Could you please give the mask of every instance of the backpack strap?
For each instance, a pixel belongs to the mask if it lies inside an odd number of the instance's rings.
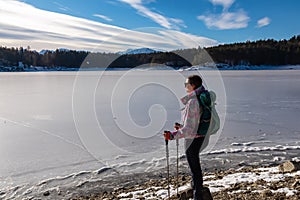
[[[199,104],[199,106],[205,107],[205,108],[210,110],[211,112],[211,100],[210,93],[206,90],[202,92],[198,95],[195,96],[197,97]],[[204,97],[210,99],[208,101],[210,102],[204,102],[204,99],[202,98],[205,98],[201,95],[205,95],[207,97]],[[208,104],[210,105],[207,105]]]

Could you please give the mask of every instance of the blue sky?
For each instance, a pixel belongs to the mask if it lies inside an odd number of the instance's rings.
[[[249,40],[270,39],[288,39],[294,35],[298,35],[300,30],[299,15],[300,0],[187,0],[62,0],[0,0],[0,38],[3,46],[29,46],[33,49],[39,50],[44,49],[67,48],[85,50],[113,52],[132,48],[147,47],[164,50],[202,46],[210,46],[225,43],[243,42]]]

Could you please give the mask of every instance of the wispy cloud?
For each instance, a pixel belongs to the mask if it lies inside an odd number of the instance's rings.
[[[269,25],[271,23],[271,19],[267,17],[265,17],[257,21],[257,27],[259,28]]]
[[[223,9],[222,13],[218,14],[214,14],[210,13],[203,15],[198,16],[197,19],[202,20],[209,29],[227,30],[230,29],[238,29],[247,27],[250,19],[247,14],[244,10],[240,9],[234,12],[227,11],[229,10],[229,9],[235,1],[236,0],[209,0],[214,6],[219,5],[223,7]]]
[[[110,21],[114,21],[112,19],[104,15],[98,14],[94,14],[93,16],[103,19],[110,22]]]
[[[151,30],[143,30],[135,31],[94,21],[72,16],[43,10],[34,7],[26,3],[15,0],[0,0],[0,45],[17,47],[21,46],[25,47],[29,46],[33,49],[39,50],[46,49],[67,48],[71,49],[95,51],[113,52],[120,51],[130,48],[146,47],[164,50],[170,50],[200,46],[209,46],[216,45],[217,41],[207,38],[175,31],[168,30],[160,32],[163,29]]]
[[[234,0],[210,0],[210,2],[214,5],[219,5],[223,6],[224,10],[226,10],[236,1]]]
[[[224,12],[220,14],[215,15],[215,14],[202,15],[197,17],[199,20],[203,20],[207,27],[212,29],[213,28],[220,29],[218,30],[234,29],[238,29],[247,27],[250,19],[247,15],[243,10],[241,10],[237,12]]]
[[[139,14],[152,20],[160,25],[165,28],[170,29],[174,29],[179,30],[181,26],[182,27],[186,27],[183,20],[179,19],[171,18],[166,17],[147,8],[142,1],[143,0],[118,0],[120,1],[128,4],[132,7],[137,10]],[[153,2],[153,0],[151,0],[147,2]]]
[[[60,10],[65,11],[70,11],[72,10],[68,7],[61,4],[57,2],[52,2],[56,5],[57,5]]]

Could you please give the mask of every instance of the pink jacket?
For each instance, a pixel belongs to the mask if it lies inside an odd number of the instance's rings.
[[[200,137],[202,136],[197,135],[197,132],[201,115],[201,109],[200,109],[198,100],[196,96],[198,94],[199,94],[206,89],[202,85],[201,87],[181,98],[181,102],[185,105],[184,109],[182,111],[181,122],[182,126],[178,131],[178,132],[181,136],[182,137],[187,138],[191,138]]]

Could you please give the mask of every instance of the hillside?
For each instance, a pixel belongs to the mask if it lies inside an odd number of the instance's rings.
[[[96,62],[84,67],[103,68],[132,68],[138,66],[157,66],[158,64],[165,65],[176,68],[185,66],[200,65],[206,65],[213,62],[232,66],[243,65],[251,66],[268,65],[278,66],[281,65],[293,65],[300,64],[300,35],[292,37],[288,40],[283,40],[277,41],[272,39],[230,44],[226,44],[207,48],[198,48],[177,50],[172,52],[160,52],[150,51],[147,53],[131,50],[135,53],[127,53],[121,55],[117,53],[92,53],[84,51],[65,50],[59,49],[53,51],[45,50],[41,53],[30,50],[30,47],[26,48],[14,48],[0,47],[0,71],[23,71],[25,68],[42,67],[49,69],[59,67],[77,69],[81,67],[84,60],[88,55]]]

